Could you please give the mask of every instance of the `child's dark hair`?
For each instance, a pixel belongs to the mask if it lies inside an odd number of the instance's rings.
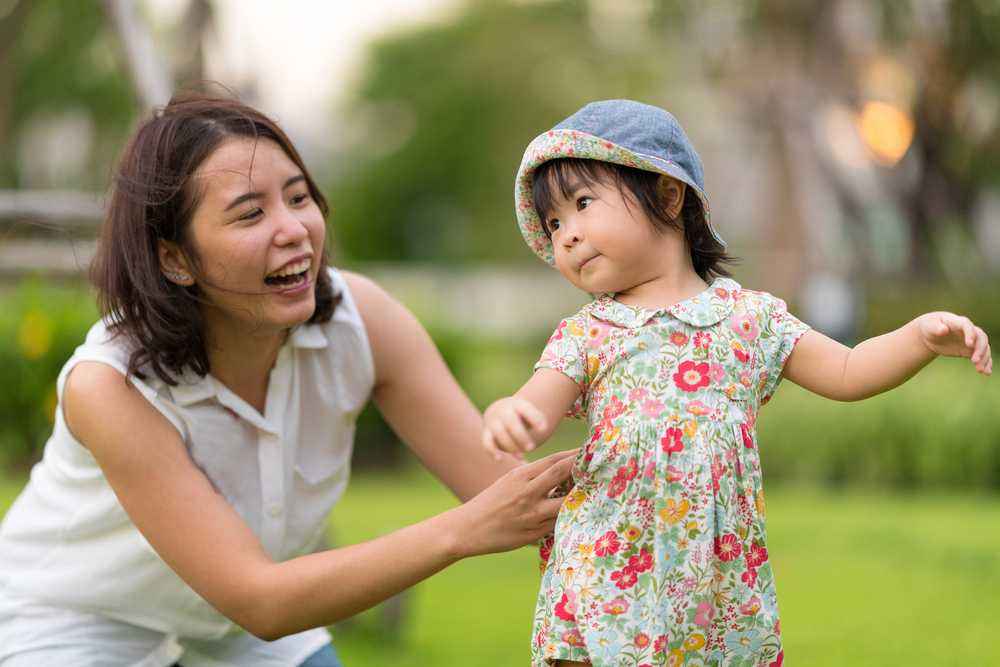
[[[685,196],[680,215],[676,218],[670,217],[659,191],[660,174],[603,161],[577,158],[560,158],[543,163],[534,171],[532,189],[534,206],[541,219],[544,232],[551,239],[551,231],[548,226],[547,213],[553,209],[558,195],[565,199],[572,195],[570,188],[580,182],[585,186],[614,184],[622,195],[628,205],[630,197],[639,203],[658,231],[664,226],[683,231],[691,254],[694,270],[704,280],[708,281],[717,276],[732,276],[723,264],[735,264],[739,259],[726,254],[725,246],[716,239],[709,228],[700,199],[690,187],[685,189]]]

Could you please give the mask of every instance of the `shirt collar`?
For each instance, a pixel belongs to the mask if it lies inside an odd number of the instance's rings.
[[[189,368],[185,368],[184,372],[177,380],[177,384],[169,389],[174,401],[181,406],[187,406],[210,398],[217,397],[219,393],[219,388],[211,375],[200,376]],[[322,327],[318,324],[306,324],[296,327],[290,334],[285,344],[293,348],[310,349],[322,349],[327,347],[328,341]]]
[[[648,309],[638,306],[630,306],[615,300],[612,295],[606,294],[601,296],[595,301],[592,313],[595,317],[613,324],[627,328],[639,328],[658,315],[666,313],[681,321],[694,327],[705,327],[714,325],[728,317],[732,313],[737,294],[741,288],[739,284],[729,278],[717,277],[708,288],[696,295],[667,307],[655,309]]]

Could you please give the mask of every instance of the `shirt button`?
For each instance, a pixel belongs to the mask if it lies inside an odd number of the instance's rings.
[[[275,518],[281,515],[283,511],[282,505],[276,503],[270,505],[267,510],[268,514],[272,517]]]

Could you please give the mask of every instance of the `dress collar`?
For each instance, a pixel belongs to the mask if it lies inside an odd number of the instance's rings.
[[[615,300],[612,295],[604,294],[595,300],[592,313],[595,317],[616,325],[628,328],[639,328],[661,313],[666,313],[683,322],[695,327],[705,327],[714,325],[726,318],[732,313],[736,296],[741,286],[733,280],[718,276],[708,288],[696,295],[667,307],[652,309],[627,305]]]

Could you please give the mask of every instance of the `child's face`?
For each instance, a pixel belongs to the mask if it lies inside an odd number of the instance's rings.
[[[591,294],[623,292],[657,278],[662,272],[663,258],[669,256],[664,246],[672,241],[669,232],[657,230],[638,202],[631,199],[626,202],[625,195],[612,183],[586,183],[575,176],[568,189],[569,197],[558,195],[546,217],[546,225],[551,232],[556,267],[564,277],[577,287]]]

